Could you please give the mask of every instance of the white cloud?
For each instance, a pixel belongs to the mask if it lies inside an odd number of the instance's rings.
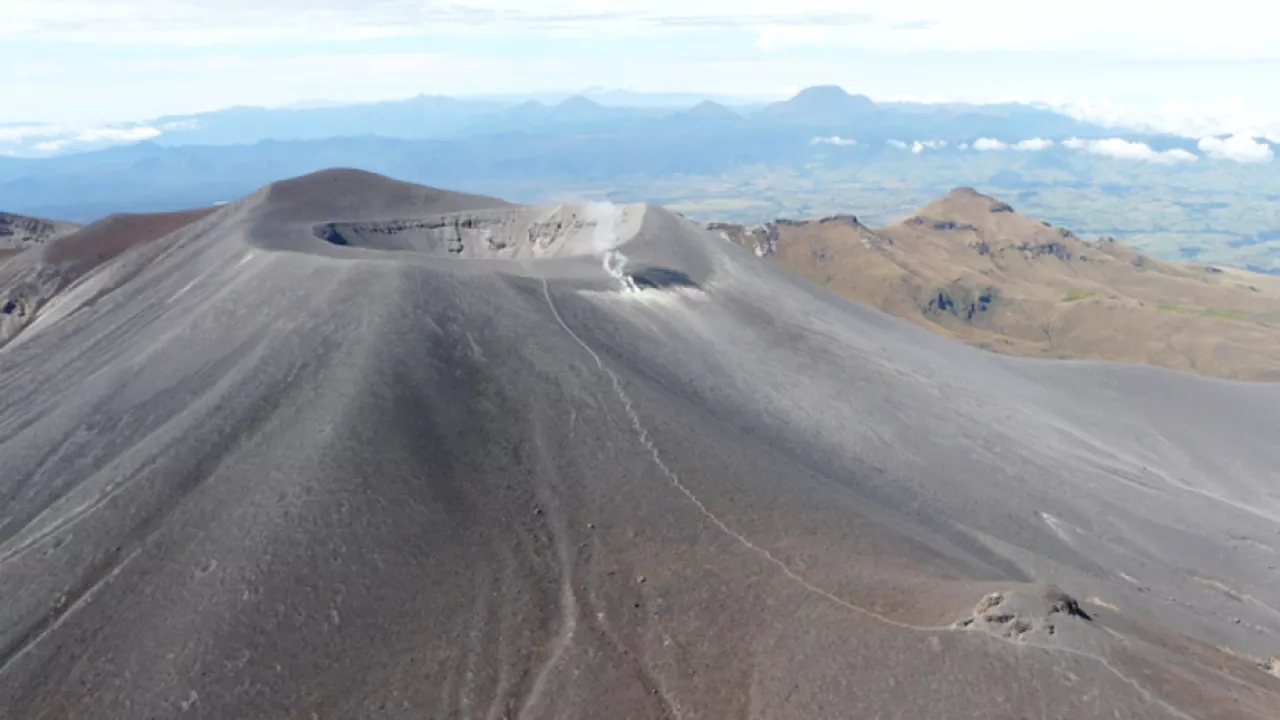
[[[1013,150],[1024,151],[1040,151],[1048,148],[1056,144],[1051,140],[1036,137],[1020,141],[1012,146]]]
[[[529,34],[553,37],[640,36],[732,28],[756,30],[763,48],[833,42],[832,29],[864,25],[876,19],[873,15],[834,9],[828,0],[790,0],[784,9],[762,0],[620,0],[603,6],[596,0],[271,0],[203,0],[199,3],[157,0],[5,0],[5,22],[0,28],[0,36],[38,37],[49,41],[167,45],[264,44],[325,41],[348,42],[384,38],[453,35],[460,33]]]
[[[1151,3],[1117,3],[1112,0],[1075,0],[1068,12],[1058,4],[989,0],[955,3],[944,0],[896,0],[892,3],[867,3],[874,14],[849,12],[830,0],[789,0],[783,5],[767,0],[618,0],[604,5],[597,0],[239,0],[169,1],[165,0],[4,0],[5,20],[0,35],[56,41],[163,44],[346,41],[398,36],[454,34],[461,31],[503,34],[530,32],[548,35],[586,28],[597,37],[604,34],[655,34],[731,27],[755,30],[762,46],[781,47],[791,44],[823,44],[901,50],[1065,50],[1133,56],[1152,54],[1266,56],[1274,50],[1272,29],[1280,22],[1280,7],[1251,0],[1217,0],[1211,9],[1155,12]],[[848,30],[865,24],[868,32]]]
[[[1151,159],[1156,153],[1152,148],[1143,142],[1125,140],[1121,138],[1108,138],[1106,139],[1094,140],[1086,144],[1085,149],[1089,153],[1125,159],[1142,160]]]
[[[980,138],[971,145],[972,149],[980,151],[998,151],[1005,150],[1028,151],[1038,151],[1046,149],[1054,145],[1054,141],[1037,137],[1023,140],[1015,143],[1008,143],[992,138]]]
[[[1274,152],[1268,144],[1256,141],[1253,137],[1245,135],[1232,135],[1225,138],[1205,137],[1199,140],[1198,148],[1208,156],[1219,159],[1228,159],[1243,163],[1262,163],[1271,161],[1274,157]]]
[[[135,142],[150,139],[161,135],[162,131],[154,127],[146,126],[120,127],[102,127],[85,129],[76,134],[75,141],[82,143],[111,142]]]
[[[34,124],[26,125],[0,125],[0,143],[19,143],[29,139],[40,138],[56,137],[65,133],[64,129],[56,125]]]
[[[947,145],[947,141],[935,140],[921,141],[917,140],[912,145],[911,151],[916,154],[920,154],[923,150],[928,149],[936,150],[944,147]]]
[[[967,143],[960,143],[957,147],[961,150],[968,150],[971,146]]]
[[[1171,100],[1152,104],[1120,104],[1104,99],[1079,99],[1069,102],[1054,101],[1038,104],[1077,119],[1112,127],[1125,127],[1145,131],[1173,134],[1188,138],[1229,135],[1242,135],[1267,138],[1280,143],[1280,105],[1267,110],[1249,106],[1237,99],[1219,97],[1212,101]]]
[[[900,140],[892,139],[887,141],[888,145],[894,148],[904,150],[908,148],[908,144]]]
[[[836,146],[852,146],[857,144],[857,141],[853,139],[843,138],[839,136],[833,136],[829,137],[816,137],[812,139],[811,145],[828,144]]]
[[[1095,139],[1084,139],[1073,137],[1062,141],[1061,145],[1065,148],[1113,158],[1136,160],[1160,164],[1175,164],[1193,162],[1199,159],[1194,154],[1182,149],[1173,149],[1166,151],[1156,151],[1145,143],[1125,140],[1121,138]],[[1031,152],[1045,150],[1055,145],[1054,141],[1042,138],[1032,138],[1013,143],[1008,143],[992,138],[980,138],[971,145],[972,149],[980,151],[998,151],[1009,150]]]
[[[997,139],[989,138],[979,138],[970,146],[975,150],[981,151],[1002,150],[1008,149],[1009,145]]]
[[[1197,156],[1185,150],[1175,149],[1164,151],[1157,151],[1142,142],[1126,140],[1122,138],[1090,139],[1071,138],[1063,142],[1064,147],[1106,157],[1170,165],[1194,162],[1198,160]]]
[[[928,0],[843,4],[827,0],[616,0],[255,0],[0,0],[0,42],[86,43],[85,49],[0,61],[0,95],[25,99],[0,110],[3,119],[100,123],[201,111],[235,104],[278,105],[309,97],[362,102],[426,93],[523,92],[538,89],[536,78],[550,78],[555,90],[604,85],[654,91],[693,90],[773,96],[818,83],[840,83],[881,100],[902,92],[924,99],[1054,101],[1057,96],[1110,97],[1122,105],[1080,101],[1057,105],[1077,116],[1124,125],[1139,123],[1195,139],[1232,133],[1280,139],[1280,96],[1257,91],[1269,86],[1267,59],[1278,57],[1272,30],[1280,21],[1280,4],[1221,0],[1208,12],[1155,12],[1152,4],[1077,0],[1066,11],[1061,4],[984,0],[956,3]],[[448,59],[428,61],[426,49],[443,47],[430,39],[467,34],[504,37],[502,53],[480,42],[449,43]],[[588,43],[542,44],[567,35],[589,38],[640,37],[647,41],[600,49]],[[427,38],[422,42],[353,47],[357,41],[400,37]],[[903,52],[927,50],[927,63],[897,63]],[[125,54],[111,46],[181,46]],[[181,68],[200,64],[200,83],[179,76]],[[396,55],[413,55],[412,67],[395,63]],[[1227,66],[1253,57],[1262,64]],[[788,49],[823,46],[803,53]]]
[[[19,148],[28,147],[40,153],[55,153],[78,144],[120,144],[152,139],[164,133],[161,129],[147,125],[71,127],[47,124],[43,125],[0,125],[0,143]],[[168,127],[181,123],[171,123],[164,127]]]
[[[1194,153],[1181,149],[1171,149],[1157,154],[1159,159],[1156,161],[1174,164],[1195,162],[1199,159]]]

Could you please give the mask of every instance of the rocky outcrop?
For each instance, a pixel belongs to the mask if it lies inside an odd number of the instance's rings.
[[[1081,608],[1076,600],[1056,586],[1050,585],[1039,599],[1023,594],[990,593],[979,601],[969,616],[956,621],[955,627],[981,630],[1010,640],[1021,641],[1037,633],[1050,638],[1058,634],[1060,623],[1075,620],[1092,623],[1092,618]]]
[[[775,254],[780,237],[780,228],[833,227],[845,226],[857,229],[863,245],[868,247],[872,244],[892,244],[892,239],[878,235],[862,224],[855,215],[846,213],[826,216],[816,220],[800,220],[780,218],[768,223],[752,226],[746,226],[738,224],[713,222],[706,225],[706,229],[726,240],[742,246],[751,251],[759,257],[768,257]]]
[[[974,225],[967,223],[958,223],[952,220],[940,220],[931,218],[921,215],[917,215],[906,220],[905,223],[909,225],[922,226],[927,226],[931,229],[945,231],[970,231],[975,232],[979,229]]]
[[[1280,678],[1280,656],[1273,656],[1268,661],[1263,664],[1263,669],[1272,675]]]
[[[607,202],[537,207],[502,207],[427,215],[412,218],[326,223],[312,227],[312,234],[328,243],[371,250],[415,252],[434,256],[466,259],[523,260],[550,257],[601,255],[634,237],[650,208],[642,205],[614,205]]]
[[[1044,599],[1048,607],[1048,614],[1063,614],[1067,616],[1081,619],[1092,622],[1092,617],[1081,608],[1077,600],[1055,585],[1049,585],[1044,594]]]
[[[957,282],[937,289],[924,307],[924,312],[935,315],[947,313],[971,323],[980,315],[987,312],[998,299],[999,293],[998,288],[991,286],[972,288]]]
[[[1024,242],[1017,245],[1016,249],[1030,259],[1036,259],[1048,255],[1068,263],[1078,256],[1066,243],[1055,241],[1040,243]]]
[[[838,214],[824,217],[819,220],[819,224],[830,224],[835,223],[856,226],[860,225],[858,218],[854,215],[850,214]]]
[[[707,229],[722,238],[750,250],[758,257],[767,257],[773,255],[776,251],[779,237],[778,222],[748,227],[743,225],[725,223],[710,223],[706,225]],[[796,221],[782,221],[783,224],[798,225]]]
[[[64,278],[65,273],[56,267],[32,265],[20,268],[12,277],[0,278],[0,286],[7,291],[0,298],[0,346],[4,345],[34,321],[40,311],[49,300],[67,284]]]
[[[45,243],[73,232],[78,226],[71,223],[36,218],[0,212],[0,249],[20,249]]]

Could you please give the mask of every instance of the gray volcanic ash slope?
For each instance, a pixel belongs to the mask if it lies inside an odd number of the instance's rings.
[[[1155,369],[1094,363],[1044,363],[987,355],[827,294],[662,210],[643,206],[530,208],[410,186],[351,171],[332,171],[274,185],[84,274],[0,354],[0,717],[864,718],[1273,718],[1280,703],[1280,572],[1279,449],[1274,442],[1280,388],[1209,380]]]

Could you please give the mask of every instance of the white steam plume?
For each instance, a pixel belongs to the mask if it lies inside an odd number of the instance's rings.
[[[619,281],[626,292],[638,292],[640,289],[632,277],[624,271],[628,260],[620,251],[613,249],[605,253],[603,260],[603,266],[606,272]]]
[[[586,218],[595,225],[592,237],[593,248],[596,254],[601,254],[603,268],[608,274],[618,280],[625,292],[636,292],[640,289],[632,277],[624,271],[628,261],[627,257],[617,249],[621,242],[617,232],[619,213],[617,206],[607,202],[589,204],[585,209]]]

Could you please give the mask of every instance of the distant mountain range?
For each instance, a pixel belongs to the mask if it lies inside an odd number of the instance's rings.
[[[879,103],[831,86],[810,88],[783,102],[732,107],[712,99],[675,107],[654,101],[628,106],[606,104],[597,96],[577,95],[549,103],[543,99],[420,97],[404,101],[334,107],[316,103],[293,109],[234,108],[200,115],[166,117],[128,127],[82,133],[73,140],[34,135],[23,141],[46,146],[46,158],[0,157],[0,210],[83,223],[117,212],[168,212],[225,201],[277,180],[336,166],[367,170],[418,182],[533,203],[587,198],[662,203],[702,220],[745,222],[852,211],[884,223],[957,185],[970,185],[1009,197],[1062,224],[1136,243],[1162,258],[1189,258],[1272,271],[1280,269],[1280,182],[1265,162],[1246,164],[1223,159],[1197,140],[1104,127],[1027,105]],[[34,132],[31,127],[0,126],[0,139]],[[1272,154],[1271,145],[1238,146],[1233,150]],[[129,143],[82,153],[74,149],[122,142]]]
[[[399,139],[454,139],[504,133],[578,131],[600,126],[641,126],[653,122],[705,121],[711,114],[732,125],[741,122],[760,129],[805,127],[883,137],[897,133],[949,141],[986,135],[1016,139],[1041,135],[1099,137],[1114,134],[1115,130],[1079,121],[1052,111],[1023,105],[934,105],[915,103],[877,104],[865,96],[849,94],[837,86],[808,88],[789,100],[764,105],[691,95],[653,95],[607,91],[563,97],[548,95],[520,98],[460,98],[424,95],[405,100],[335,106],[317,103],[287,108],[236,107],[200,114],[171,116],[86,131],[31,124],[0,133],[0,150],[21,157],[53,157],[149,140],[163,146],[250,144],[268,140],[302,140],[369,135]]]
[[[709,100],[681,110],[609,106],[579,95],[550,106],[534,99],[518,104],[426,96],[398,102],[285,110],[234,108],[207,114],[159,118],[146,126],[164,131],[143,142],[86,153],[64,153],[48,158],[0,158],[0,207],[85,222],[111,212],[149,212],[181,209],[236,197],[273,180],[333,166],[350,166],[422,182],[503,194],[525,201],[538,201],[565,189],[609,187],[622,178],[657,178],[721,173],[755,165],[799,167],[835,149],[843,162],[866,162],[920,139],[931,148],[954,150],[985,137],[1015,141],[1030,137],[1104,137],[1116,131],[1044,110],[1018,105],[976,106],[880,105],[836,87],[816,87],[749,113]]]

